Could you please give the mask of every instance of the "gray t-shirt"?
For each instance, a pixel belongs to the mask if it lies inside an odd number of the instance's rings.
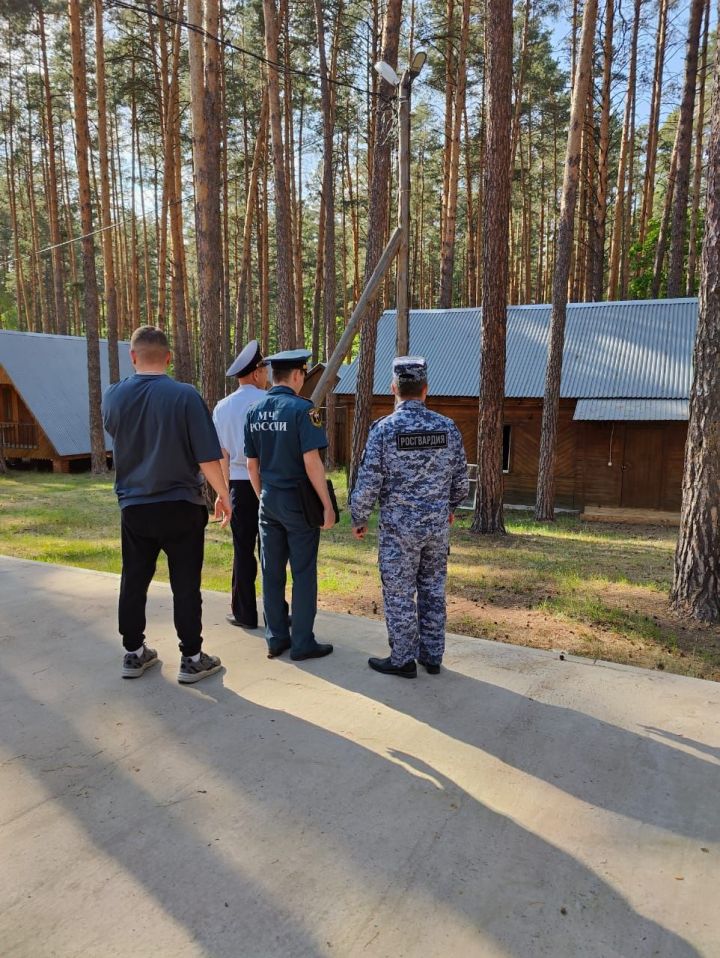
[[[109,387],[104,394],[102,406],[105,429],[113,439],[116,476],[115,487],[120,507],[166,501],[183,500],[203,504],[202,489],[204,479],[198,467],[199,463],[219,460],[222,455],[216,431],[206,404],[193,386],[177,382],[165,375],[137,374]]]

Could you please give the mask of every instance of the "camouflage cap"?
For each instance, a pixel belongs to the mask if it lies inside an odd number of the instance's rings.
[[[394,358],[393,365],[393,380],[396,384],[403,383],[423,383],[427,382],[427,362],[425,358],[420,356],[403,356]]]

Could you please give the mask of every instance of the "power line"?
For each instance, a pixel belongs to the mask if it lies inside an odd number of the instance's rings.
[[[115,222],[103,227],[101,227],[86,234],[83,234],[55,244],[53,244],[36,251],[35,255],[39,256],[40,255],[51,251],[55,249],[67,246],[80,241],[91,236],[101,233],[109,229],[115,228],[120,225],[119,222]]]
[[[277,70],[315,80],[321,80],[320,74],[275,62],[253,51],[244,48],[227,40],[210,33],[203,28],[189,23],[185,20],[179,20],[166,13],[161,13],[149,7],[131,3],[126,0],[108,0],[107,6],[125,9],[140,15],[145,15],[160,19],[177,26],[181,26],[235,52],[240,53]],[[344,80],[328,77],[328,82],[337,86],[353,90],[366,96],[372,96],[384,101],[390,99],[381,93],[365,88]]]

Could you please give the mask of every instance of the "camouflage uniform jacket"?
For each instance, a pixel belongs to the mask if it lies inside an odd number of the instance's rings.
[[[466,457],[460,432],[452,420],[429,409],[420,400],[406,400],[390,415],[375,422],[372,426],[351,499],[351,512],[353,527],[365,525],[375,502],[379,497],[383,527],[409,529],[447,526],[448,517],[467,496],[469,487]]]

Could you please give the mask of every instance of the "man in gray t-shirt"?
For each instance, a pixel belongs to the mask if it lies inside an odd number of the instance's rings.
[[[122,571],[119,604],[119,628],[124,644],[123,678],[136,678],[158,661],[156,651],[145,646],[145,610],[147,593],[160,551],[166,552],[173,598],[174,620],[182,656],[177,681],[191,684],[221,669],[220,659],[202,652],[201,581],[204,547],[204,532],[208,516],[202,493],[205,478],[217,493],[225,526],[231,514],[229,492],[220,466],[221,450],[208,408],[193,386],[171,380],[166,374],[171,357],[168,341],[162,330],[146,325],[133,332],[129,351],[137,374],[107,388],[103,398],[104,427],[114,440],[115,488],[121,509]]]

